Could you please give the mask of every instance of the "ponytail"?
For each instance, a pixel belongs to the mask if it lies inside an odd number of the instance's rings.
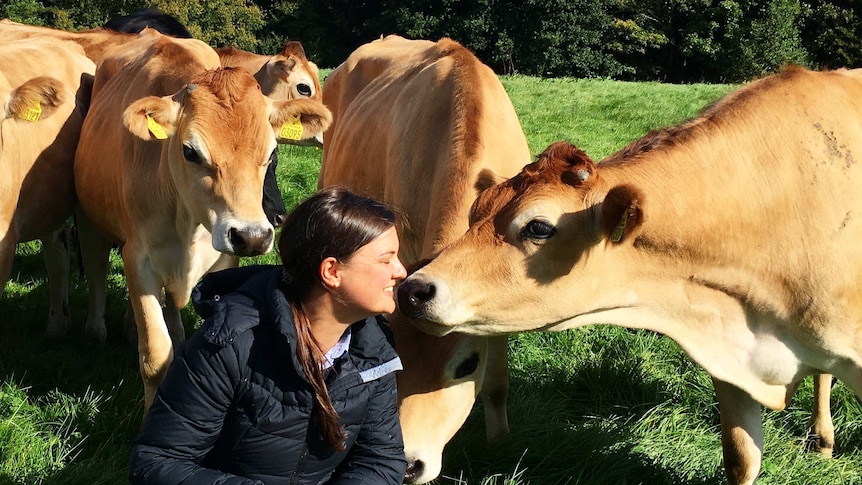
[[[340,422],[339,417],[332,403],[325,384],[322,367],[324,356],[310,331],[307,317],[301,307],[292,305],[298,338],[297,345],[297,357],[313,389],[315,401],[312,411],[312,420],[316,422],[322,432],[324,441],[337,451],[344,451],[346,447],[345,443],[346,433]]]

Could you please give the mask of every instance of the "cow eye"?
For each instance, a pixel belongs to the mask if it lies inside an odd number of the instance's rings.
[[[465,360],[457,367],[454,377],[457,379],[463,378],[473,374],[477,370],[479,362],[479,354],[474,352]]]
[[[296,86],[297,93],[298,92],[301,96],[310,97],[312,94],[312,90],[310,86],[306,84],[302,83],[301,83]]]
[[[201,164],[202,160],[198,152],[194,148],[189,145],[183,144],[183,155],[185,159],[189,162],[197,164]]]
[[[556,229],[553,225],[545,221],[539,220],[532,220],[521,230],[520,235],[521,239],[538,240],[543,240],[548,239],[555,235]]]

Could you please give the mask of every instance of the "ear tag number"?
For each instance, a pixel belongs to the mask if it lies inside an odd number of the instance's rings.
[[[38,101],[37,101],[25,111],[19,115],[20,118],[31,122],[35,122],[39,120],[42,112],[42,108]]]
[[[152,116],[148,114],[147,117],[147,126],[149,131],[155,138],[159,140],[163,140],[167,138],[167,134],[162,126],[152,118]]]
[[[291,140],[298,140],[302,139],[303,128],[300,119],[300,115],[296,115],[291,119],[283,124],[280,131],[280,138]]]
[[[615,227],[610,237],[610,242],[620,242],[622,238],[629,217],[632,209],[628,207],[624,212],[620,221]]]

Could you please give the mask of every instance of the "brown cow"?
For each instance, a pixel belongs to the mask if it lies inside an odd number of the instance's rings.
[[[273,99],[294,99],[307,98],[322,102],[322,92],[319,80],[319,71],[317,66],[306,58],[305,52],[301,43],[297,41],[286,41],[281,53],[271,56],[259,55],[231,47],[225,47],[217,49],[222,65],[226,67],[241,67],[252,73],[260,85],[264,94]],[[296,143],[296,140],[279,138],[279,142],[290,143]],[[316,146],[321,146],[321,141],[317,140]]]
[[[487,171],[513,176],[530,157],[528,145],[511,102],[495,74],[460,44],[445,38],[436,43],[391,36],[360,46],[347,60],[326,78],[324,101],[333,113],[333,127],[324,134],[324,151],[319,186],[342,184],[386,202],[400,213],[401,258],[407,265],[432,256],[467,230],[469,209],[480,188],[491,184]],[[505,336],[490,339],[456,335],[439,338],[426,335],[393,314],[390,318],[404,369],[398,376],[399,411],[409,465],[406,480],[421,484],[440,474],[442,449],[466,420],[478,394],[483,399],[489,440],[507,434],[506,399],[508,381]]]
[[[399,286],[399,308],[438,336],[455,331],[481,336],[531,330],[557,331],[597,323],[651,329],[669,336],[712,375],[720,407],[725,470],[731,484],[751,484],[759,473],[763,443],[760,405],[783,410],[806,375],[831,372],[862,396],[862,305],[858,279],[862,271],[858,242],[862,237],[862,198],[857,196],[862,170],[856,159],[862,151],[862,70],[812,72],[795,68],[758,81],[730,94],[687,124],[650,134],[597,165],[565,141],[552,145],[516,177],[481,194],[472,212],[472,227],[463,237]]]
[[[4,42],[0,54],[0,71],[3,81],[0,91],[0,101],[5,109],[0,116],[0,294],[8,279],[17,243],[40,238],[47,269],[50,298],[47,333],[51,338],[65,334],[70,322],[68,303],[69,249],[63,228],[75,205],[73,174],[74,153],[89,100],[89,92],[95,67],[77,44],[45,38],[41,39]]]
[[[235,49],[222,49],[218,51],[222,65],[243,67],[253,73],[271,99],[280,100],[309,98],[321,102],[322,98],[316,65],[306,59],[301,43],[295,41],[286,43],[282,53],[275,56],[262,56]],[[18,23],[5,19],[0,21],[0,40],[12,39],[50,38],[66,40],[80,44],[92,60],[98,64],[103,72],[101,79],[108,79],[124,68],[126,61],[126,45],[137,39],[137,26],[125,23],[118,18],[109,23],[114,29],[101,28],[78,31],[69,31]],[[265,178],[262,204],[270,223],[280,225],[284,219],[286,212],[276,177],[277,153],[273,151]],[[96,338],[102,342],[106,339],[104,320],[104,303],[106,291],[90,286],[90,306],[85,327]],[[291,129],[279,130],[278,142],[309,146],[320,146],[320,132],[303,133],[295,129],[296,125],[289,125]],[[152,15],[157,15],[155,24],[161,25],[166,23],[174,26],[166,34],[186,38],[190,35],[176,28],[170,21],[179,22],[168,15],[151,11],[144,11],[148,23],[153,23]],[[130,309],[127,313],[127,330],[134,332]],[[110,53],[114,48],[119,49],[115,56]],[[98,84],[93,90],[97,91],[102,87]],[[124,30],[134,27],[136,31]]]
[[[276,147],[275,132],[285,123],[300,123],[309,134],[324,130],[332,117],[323,105],[311,100],[273,101],[263,95],[255,79],[245,70],[222,67],[215,51],[199,40],[167,37],[147,28],[123,50],[110,51],[116,58],[102,60],[104,64],[124,64],[119,72],[97,68],[95,83],[102,87],[94,93],[91,108],[84,123],[75,161],[75,184],[84,216],[79,222],[84,260],[91,287],[104,288],[109,241],[120,243],[129,293],[138,330],[139,364],[145,387],[145,409],[150,406],[157,386],[172,357],[172,338],[175,345],[185,340],[179,310],[188,302],[193,285],[208,271],[224,266],[231,257],[263,254],[272,248],[274,232],[261,207],[262,184],[271,153]],[[104,332],[104,317],[87,321],[102,326],[90,331]],[[104,308],[103,302],[91,302],[91,308]],[[91,223],[103,238],[92,231]]]

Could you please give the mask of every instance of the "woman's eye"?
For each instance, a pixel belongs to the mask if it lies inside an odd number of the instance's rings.
[[[196,150],[192,147],[188,145],[183,145],[183,155],[186,160],[192,163],[201,164],[202,160],[200,156]]]
[[[557,229],[551,224],[545,221],[537,220],[532,220],[521,230],[520,235],[521,239],[538,240],[543,240],[548,239],[554,235]]]

